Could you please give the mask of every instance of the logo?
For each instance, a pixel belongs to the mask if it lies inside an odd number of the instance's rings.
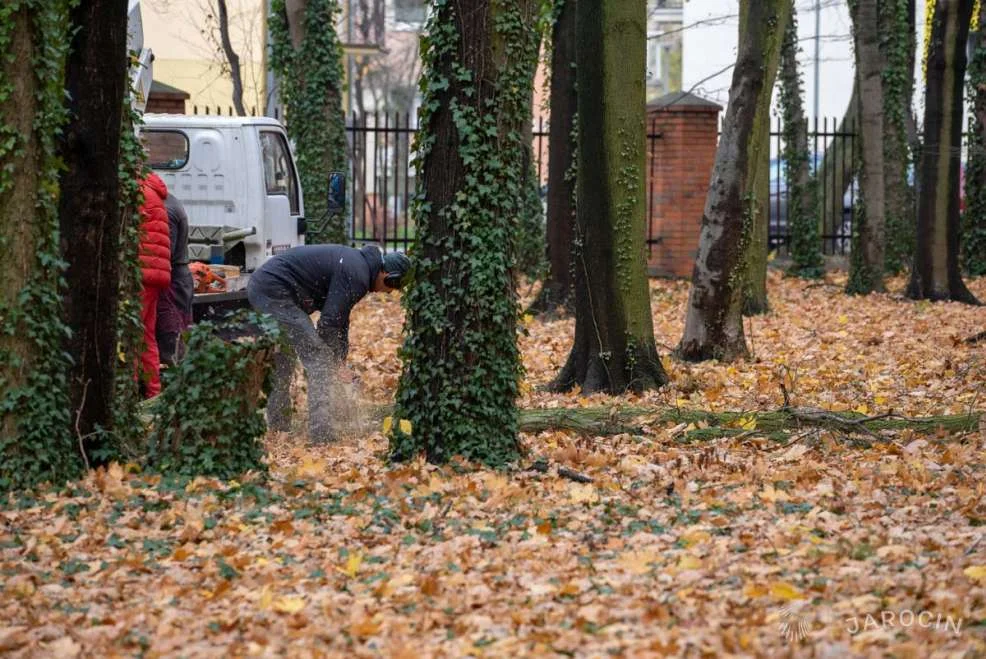
[[[789,605],[779,611],[779,630],[783,638],[788,641],[799,642],[803,640],[807,637],[811,630],[808,620],[802,614],[802,612],[791,605]]]

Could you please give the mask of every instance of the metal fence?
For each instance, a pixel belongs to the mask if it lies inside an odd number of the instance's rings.
[[[350,235],[355,244],[377,243],[387,250],[406,250],[415,238],[415,225],[407,210],[415,190],[417,175],[413,165],[413,139],[418,127],[415,117],[407,113],[376,113],[349,117],[346,128],[350,154],[347,180],[351,211]],[[818,187],[820,203],[827,204],[836,197],[841,198],[839,214],[829,213],[820,230],[825,254],[845,254],[850,246],[856,191],[855,184],[843,186],[843,182],[851,181],[856,131],[838,131],[837,119],[825,118],[806,127],[812,171],[821,165],[822,155],[834,140],[844,140],[844,147],[837,162],[832,162]],[[786,178],[781,154],[784,144],[781,121],[777,119],[770,132],[769,181],[769,248],[783,254],[787,251],[790,241]],[[654,123],[647,130],[648,153],[655,154],[648,163],[647,240],[649,247],[659,243],[652,230],[663,212],[652,191],[655,162],[660,158],[660,132]],[[548,166],[548,123],[543,119],[536,119],[532,126],[533,156],[542,196],[546,193]]]

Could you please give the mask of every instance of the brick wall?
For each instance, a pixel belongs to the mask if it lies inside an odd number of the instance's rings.
[[[713,167],[717,142],[719,106],[697,98],[692,103],[668,101],[669,95],[648,106],[647,125],[648,135],[660,134],[660,139],[649,139],[647,160],[649,237],[661,241],[648,246],[648,269],[651,276],[690,277],[694,266],[704,205]]]

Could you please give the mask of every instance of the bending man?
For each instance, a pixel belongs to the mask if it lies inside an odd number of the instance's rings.
[[[350,310],[369,292],[385,292],[402,288],[411,265],[409,259],[401,253],[382,254],[377,247],[367,246],[360,250],[340,245],[309,245],[294,248],[273,257],[251,275],[247,289],[250,304],[259,311],[269,314],[278,320],[290,344],[301,361],[308,381],[309,435],[313,441],[326,441],[333,438],[327,385],[347,356]],[[291,355],[279,353],[275,358],[273,387],[268,400],[268,419],[273,430],[288,430],[291,405],[289,387],[295,361]],[[313,326],[310,316],[316,309],[321,311],[317,327]]]

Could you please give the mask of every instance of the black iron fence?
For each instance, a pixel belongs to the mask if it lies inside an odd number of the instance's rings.
[[[351,212],[350,235],[355,244],[377,243],[387,250],[408,248],[415,236],[414,222],[408,211],[418,179],[413,164],[413,139],[418,127],[415,116],[407,113],[375,113],[350,118],[347,122],[347,134],[350,153],[347,181]],[[836,211],[822,214],[820,230],[826,254],[845,254],[851,241],[853,211],[857,189],[852,176],[856,134],[854,130],[840,131],[836,119],[825,118],[806,127],[811,170],[818,179],[819,202]],[[769,248],[783,254],[787,251],[790,240],[787,194],[788,187],[782,154],[784,142],[781,122],[778,118],[770,133],[769,180]],[[542,119],[536,119],[532,125],[533,155],[543,199],[546,193],[548,158],[548,124]],[[663,212],[654,194],[649,194],[647,206],[648,244],[653,245],[661,240],[651,231]],[[660,158],[660,132],[651,124],[647,133],[648,153],[655,154],[648,166],[648,171],[653,174],[655,161]],[[827,167],[820,173],[823,155],[834,140],[841,140],[844,148],[834,150]]]

